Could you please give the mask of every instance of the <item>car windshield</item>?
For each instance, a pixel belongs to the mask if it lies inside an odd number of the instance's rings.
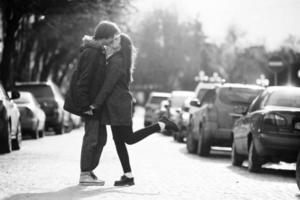
[[[300,90],[297,91],[293,90],[279,90],[281,91],[276,91],[270,94],[270,95],[266,103],[266,105],[273,106],[292,107],[300,107]]]
[[[38,101],[45,98],[54,99],[54,95],[50,87],[51,86],[45,85],[20,85],[19,87],[18,85],[18,90],[22,91],[26,91],[31,92]]]
[[[246,88],[237,88],[229,87],[225,87],[220,89],[220,100],[227,104],[250,104],[253,100],[262,90],[258,89]]]
[[[161,101],[169,99],[166,97],[152,96],[151,100],[150,101],[151,104],[160,104],[161,102]]]
[[[211,89],[200,89],[197,95],[197,98],[201,101],[208,91],[213,90]]]
[[[182,106],[184,102],[187,98],[187,96],[172,96],[170,100],[171,100],[171,106],[175,108],[178,108]]]

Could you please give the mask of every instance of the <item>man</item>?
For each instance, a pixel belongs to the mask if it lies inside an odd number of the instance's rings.
[[[65,100],[65,105],[73,105],[77,111],[79,109],[85,121],[85,132],[82,143],[80,167],[81,169],[79,184],[82,185],[98,185],[102,186],[105,182],[103,180],[99,180],[93,171],[98,165],[103,148],[105,145],[107,140],[106,125],[100,125],[99,119],[100,115],[96,113],[90,114],[89,111],[90,110],[89,106],[93,101],[103,85],[106,67],[106,58],[104,48],[94,47],[90,45],[83,45],[78,65],[78,77],[73,86],[73,97]],[[116,24],[106,21],[102,21],[97,26],[94,33],[93,39],[103,45],[108,45],[113,42],[115,35],[120,35],[120,30]],[[68,103],[72,101],[73,104]]]

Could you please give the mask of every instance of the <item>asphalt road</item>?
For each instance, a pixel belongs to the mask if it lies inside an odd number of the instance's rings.
[[[230,159],[230,151],[226,149],[214,149],[211,156],[207,158],[201,158],[195,155],[188,154],[184,143],[174,142],[173,138],[157,133],[150,136],[143,141],[135,145],[128,146],[136,185],[131,187],[114,187],[112,183],[122,175],[121,168],[110,133],[100,164],[95,172],[100,178],[106,181],[105,187],[88,187],[78,186],[80,150],[83,133],[83,127],[64,135],[56,136],[50,133],[44,138],[36,140],[25,139],[21,150],[6,154],[0,155],[0,199],[11,200],[39,200],[60,199],[65,200],[72,199],[76,200],[87,199],[103,199],[132,200],[139,199],[181,200],[200,199],[204,200],[211,199],[215,200],[224,199],[233,200],[237,199],[258,200],[275,200],[280,199],[285,200],[300,199],[300,195],[295,180],[295,165],[282,163],[278,165],[266,165],[260,174],[254,174],[247,172],[246,163],[240,168],[231,166]],[[134,120],[134,129],[143,128],[143,109],[138,108]]]

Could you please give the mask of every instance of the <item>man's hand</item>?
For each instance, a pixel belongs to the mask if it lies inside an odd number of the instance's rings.
[[[92,111],[96,109],[96,107],[92,105],[90,105],[89,108],[89,110],[85,111],[84,114],[91,116],[93,116],[94,112]]]
[[[91,116],[93,116],[93,112],[91,108],[90,110],[85,111],[84,114]]]

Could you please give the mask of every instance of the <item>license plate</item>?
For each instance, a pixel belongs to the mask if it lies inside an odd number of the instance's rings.
[[[300,130],[300,122],[296,122],[294,126],[295,129]]]

